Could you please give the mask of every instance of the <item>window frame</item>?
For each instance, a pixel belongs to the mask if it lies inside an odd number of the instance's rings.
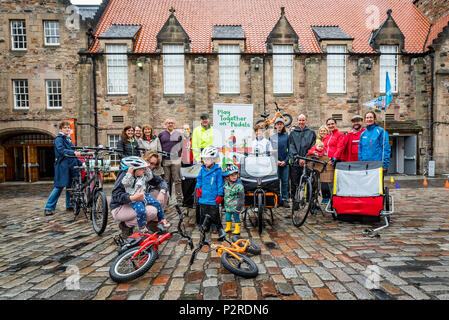
[[[13,84],[13,97],[14,109],[17,110],[28,110],[30,106],[29,91],[28,79],[14,79],[12,80]],[[27,84],[25,86],[17,88],[16,82],[23,82],[23,84]],[[26,92],[22,92],[16,93],[17,89],[21,89],[21,88],[25,89]],[[26,104],[26,106],[18,106],[18,103],[24,101]],[[18,96],[22,96],[22,95],[26,98],[24,99],[18,99]]]
[[[273,94],[293,94],[293,78],[294,54],[293,45],[273,45]],[[291,53],[291,55],[285,54],[287,53]],[[281,81],[282,84],[278,83]],[[287,79],[284,78],[288,76]]]
[[[50,110],[58,110],[62,109],[63,105],[62,92],[62,81],[59,79],[47,79],[45,80],[46,94],[46,108]],[[60,106],[50,106],[50,104],[51,100],[58,102],[59,101]],[[49,87],[49,83],[52,83],[50,82],[55,82],[59,84],[59,86],[53,87]],[[59,92],[49,92],[50,89],[54,89],[58,90],[59,88]],[[51,99],[51,96],[59,96],[59,99]]]
[[[27,49],[27,35],[26,20],[24,19],[13,19],[11,20],[10,21],[10,32],[11,46],[11,50],[16,51],[26,51]],[[13,32],[18,30],[18,28],[24,32],[21,34],[16,34]],[[16,43],[21,43],[25,46],[21,48],[15,46]],[[22,26],[13,26],[13,24],[18,22],[22,22]],[[16,37],[21,37],[24,39],[19,40],[15,40]]]
[[[163,64],[163,75],[164,95],[181,95],[185,94],[185,64],[184,49],[184,45],[178,44],[165,44],[162,46]]]
[[[107,95],[127,95],[129,90],[128,85],[128,69],[127,44],[106,44],[105,49],[106,53],[115,53],[113,54],[106,54],[106,75],[107,79],[106,83],[107,87]]]
[[[379,50],[381,53],[379,59],[379,92],[385,94],[386,76],[386,72],[389,71],[389,76],[392,92],[396,94],[399,90],[398,86],[399,68],[399,57],[398,53],[399,47],[398,45],[380,45]],[[385,64],[385,62],[389,62],[392,56],[395,64]],[[394,67],[394,79],[392,75],[390,71]],[[396,50],[389,51],[392,47]],[[394,55],[390,53],[395,53]],[[388,50],[384,50],[388,48]],[[387,53],[389,54],[382,54]]]
[[[44,42],[45,46],[60,46],[61,42],[60,35],[60,25],[58,20],[43,20],[44,30]],[[57,39],[57,43],[53,43],[47,42],[47,38],[53,39]],[[51,33],[51,31],[55,31],[56,29],[56,34],[47,34],[47,31]],[[52,24],[56,24],[56,26],[54,25]]]
[[[120,134],[107,134],[108,142],[108,146],[114,148],[118,147],[117,146],[117,144],[120,139]],[[120,159],[118,155],[119,154],[113,153],[109,155],[111,163],[111,167],[119,167],[120,163]]]
[[[343,94],[347,93],[347,83],[346,69],[347,65],[346,56],[347,49],[346,45],[327,45],[326,49],[328,54],[327,57],[327,64],[326,68],[327,72],[326,87],[326,92],[329,94]],[[338,75],[342,77],[339,79],[335,76]],[[338,85],[334,85],[338,81]]]
[[[240,94],[240,46],[237,44],[219,44],[219,94]]]

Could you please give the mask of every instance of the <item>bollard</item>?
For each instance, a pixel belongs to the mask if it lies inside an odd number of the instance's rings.
[[[449,188],[449,181],[447,180],[446,179],[445,188]]]
[[[400,183],[396,182],[396,189],[397,189],[401,188],[399,186],[399,184]]]
[[[390,181],[392,183],[394,183],[394,179],[393,176],[391,176]]]
[[[427,186],[428,184],[427,180],[426,179],[425,177],[423,181],[423,186]]]

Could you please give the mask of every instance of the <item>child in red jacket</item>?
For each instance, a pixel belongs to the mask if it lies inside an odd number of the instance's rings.
[[[325,155],[324,148],[324,143],[320,141],[319,141],[308,151],[308,155],[320,156],[324,156]]]

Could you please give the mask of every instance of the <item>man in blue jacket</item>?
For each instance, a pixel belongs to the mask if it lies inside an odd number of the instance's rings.
[[[223,201],[224,189],[224,180],[223,180],[221,167],[216,163],[218,156],[218,148],[210,146],[203,149],[201,153],[201,158],[204,162],[198,175],[195,189],[199,200],[201,216],[200,219],[200,224],[202,224],[207,213],[210,217],[210,222],[216,226],[219,234],[219,241],[223,240],[226,236],[221,221],[219,211],[219,204]],[[208,229],[204,231],[209,232],[209,226],[204,226]]]
[[[389,165],[391,152],[391,148],[389,143],[389,139],[388,132],[383,129],[375,124],[376,118],[377,118],[375,112],[370,111],[365,114],[365,118],[366,130],[361,134],[360,138],[358,156],[358,161],[383,161],[383,170],[385,175]]]
[[[278,176],[281,182],[281,201],[280,205],[286,208],[290,207],[288,203],[288,190],[289,182],[288,184],[289,174],[289,164],[288,141],[289,136],[285,128],[285,122],[283,118],[277,118],[275,121],[275,126],[277,133],[271,136],[270,140],[274,150],[277,150],[277,154]]]
[[[81,154],[70,147],[75,146],[71,140],[70,135],[71,127],[69,121],[62,121],[59,125],[60,132],[54,140],[55,160],[55,164],[54,187],[46,203],[44,213],[47,216],[53,215],[59,198],[64,187],[68,188],[71,186],[72,178],[77,176],[79,174],[78,170],[73,168],[73,167],[81,164],[82,162],[76,158],[68,157],[66,155],[79,157]],[[73,210],[72,204],[70,202],[70,192],[66,191],[66,210]]]

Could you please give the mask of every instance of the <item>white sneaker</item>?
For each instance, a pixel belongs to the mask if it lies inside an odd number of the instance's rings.
[[[160,224],[165,228],[171,227],[170,226],[170,225],[166,220],[164,217],[160,222],[159,220],[159,224]]]

